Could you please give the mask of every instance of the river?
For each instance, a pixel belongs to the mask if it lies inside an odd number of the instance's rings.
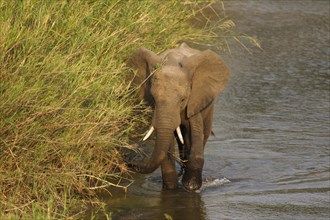
[[[329,219],[330,215],[330,143],[330,83],[329,60],[330,55],[329,22],[330,3],[326,0],[261,0],[224,1],[227,13],[235,22],[239,31],[258,38],[263,49],[251,48],[251,54],[236,43],[231,42],[231,54],[220,52],[231,70],[231,76],[229,85],[223,94],[218,98],[213,127],[214,134],[207,143],[205,154],[204,178],[211,178],[199,193],[188,193],[181,190],[173,192],[162,192],[160,173],[156,172],[148,176],[140,176],[126,194],[115,195],[108,201],[108,211],[113,219],[164,219],[169,216],[173,219],[212,219]],[[220,10],[220,5],[215,9]]]

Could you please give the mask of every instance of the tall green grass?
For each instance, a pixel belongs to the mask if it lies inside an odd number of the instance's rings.
[[[46,218],[51,219],[83,216],[86,204],[95,201],[97,190],[107,190],[110,185],[126,188],[119,180],[129,178],[122,154],[123,148],[131,146],[129,137],[135,135],[136,127],[144,123],[144,115],[137,114],[138,105],[130,90],[128,72],[124,63],[132,51],[143,45],[155,51],[159,51],[173,46],[179,41],[209,38],[213,38],[213,34],[202,29],[195,29],[187,22],[200,11],[197,1],[108,0],[98,1],[46,1],[40,0],[14,1],[0,0],[0,219],[9,218]]]

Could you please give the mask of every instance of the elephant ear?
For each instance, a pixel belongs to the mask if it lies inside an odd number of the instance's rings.
[[[222,59],[215,53],[210,50],[207,50],[200,53],[194,55],[183,60],[182,65],[185,70],[191,78],[192,82],[192,89],[190,97],[187,106],[187,117],[189,118],[193,116],[207,107],[225,87],[228,81],[229,76],[229,72],[227,67],[224,63]]]
[[[140,87],[139,94],[140,99],[146,101],[149,105],[153,105],[153,99],[150,92],[151,83],[150,82],[150,75],[151,73],[161,61],[160,57],[155,53],[143,47],[141,47],[141,48],[134,52],[127,62],[127,66],[135,70],[137,70],[135,75],[134,76],[132,83],[134,87]]]

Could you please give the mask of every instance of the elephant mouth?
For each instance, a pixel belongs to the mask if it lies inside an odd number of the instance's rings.
[[[181,131],[180,126],[178,126],[175,131],[176,131],[176,132],[181,143],[184,144],[184,141],[183,136]],[[150,128],[143,139],[143,141],[147,140],[151,135],[155,129],[152,125]]]

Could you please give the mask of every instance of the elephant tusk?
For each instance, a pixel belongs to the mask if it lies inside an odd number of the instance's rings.
[[[154,127],[152,125],[149,130],[143,139],[143,141],[147,140],[153,132],[154,131]]]
[[[184,142],[180,127],[179,125],[176,130],[178,137],[181,143],[184,144]]]

